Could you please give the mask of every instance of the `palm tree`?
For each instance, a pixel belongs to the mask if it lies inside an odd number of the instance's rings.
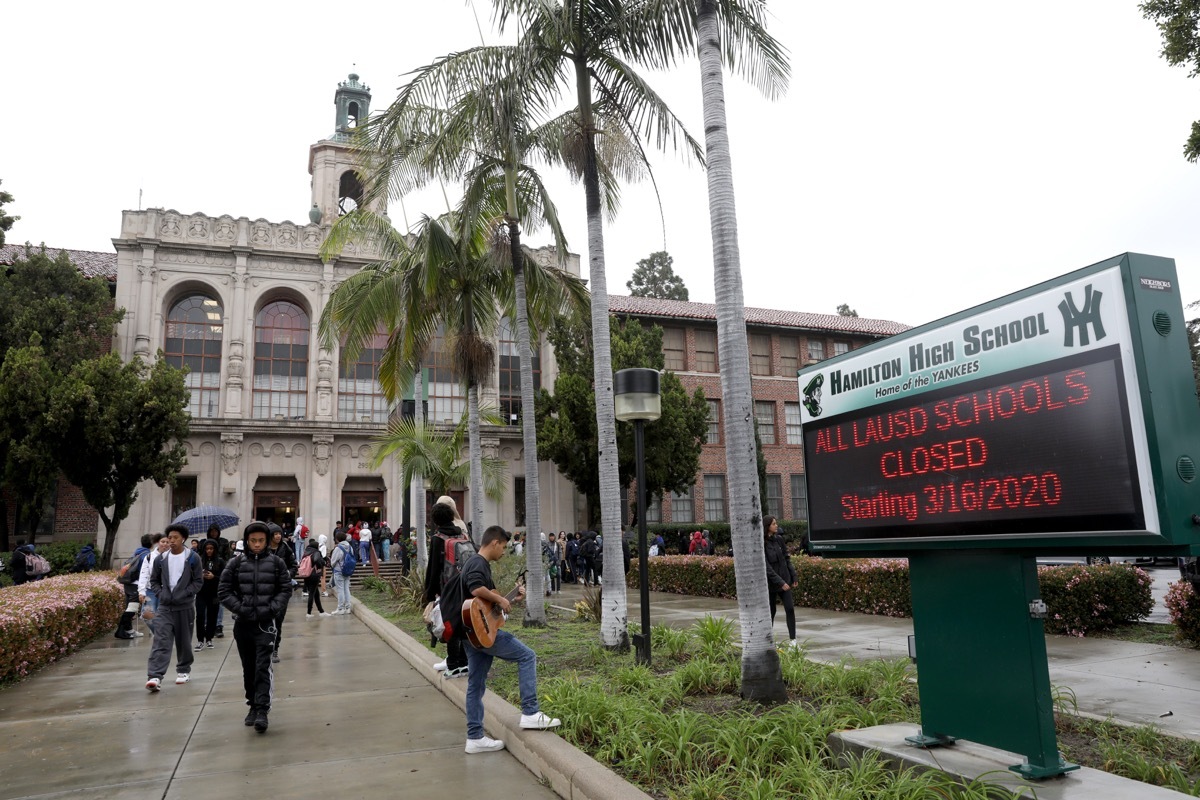
[[[638,24],[653,24],[658,12],[648,5],[634,14],[616,0],[493,0],[499,27],[502,31],[510,17],[516,20],[522,36],[510,61],[522,66],[529,92],[535,96],[554,92],[562,81],[571,81],[575,90],[579,126],[575,136],[582,150],[582,174],[586,202],[591,313],[594,342],[594,372],[599,460],[601,523],[604,533],[614,539],[620,536],[621,522],[608,300],[604,252],[600,161],[596,136],[619,130],[635,141],[654,140],[658,147],[680,148],[702,161],[700,147],[626,57],[637,44]],[[601,631],[602,644],[612,649],[629,650],[626,596],[620,547],[608,547],[604,553]],[[597,106],[603,106],[611,127],[602,131],[598,125]],[[594,102],[593,87],[599,94],[599,103]]]
[[[402,463],[402,481],[406,484],[417,478],[426,479],[434,494],[443,495],[469,481],[470,462],[462,460],[462,452],[468,433],[468,420],[465,416],[450,433],[421,423],[413,419],[394,418],[389,421],[386,433],[375,440],[374,466],[378,467],[389,457],[397,457]],[[482,462],[484,487],[488,497],[498,501],[503,498],[506,472],[504,462],[496,458],[484,458]],[[490,424],[502,424],[494,409],[481,409],[481,417]]]
[[[535,426],[532,354],[530,315],[538,329],[544,328],[555,316],[586,304],[585,283],[560,269],[534,268],[527,282],[526,257],[520,242],[522,217],[545,223],[553,234],[561,265],[567,256],[566,243],[554,204],[537,170],[528,162],[533,155],[552,165],[562,160],[562,131],[568,116],[538,126],[530,111],[542,109],[522,94],[517,76],[511,73],[462,87],[442,85],[436,78],[456,58],[453,54],[417,71],[393,105],[368,125],[361,148],[378,155],[369,182],[373,192],[406,191],[434,178],[465,181],[462,214],[490,221],[498,244],[507,248],[512,267],[514,295],[512,304],[517,330],[521,390],[525,482],[526,528],[536,536],[540,529],[540,486]],[[531,546],[526,552],[529,595],[524,622],[528,625],[545,625],[544,590],[540,550]],[[427,80],[434,83],[433,99],[446,104],[448,108],[423,104]]]
[[[705,147],[714,260],[714,270],[732,542],[736,553],[735,569],[742,640],[742,696],[765,702],[781,702],[787,697],[773,640],[763,553],[763,536],[752,396],[731,162],[723,89],[723,61],[747,77],[770,98],[785,90],[789,71],[785,48],[765,30],[766,0],[660,0],[658,27],[642,30],[643,43],[635,50],[657,68],[668,67],[696,46],[702,77]]]

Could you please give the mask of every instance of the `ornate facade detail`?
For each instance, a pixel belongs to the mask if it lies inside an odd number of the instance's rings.
[[[137,270],[140,276],[144,279],[153,279],[157,274],[159,270],[154,264],[146,264],[144,263],[137,266]]]
[[[182,232],[179,217],[174,215],[167,215],[163,220],[159,228],[159,234],[164,237],[168,237],[177,238],[182,236]]]
[[[324,476],[328,473],[332,456],[334,436],[331,434],[315,434],[313,437],[313,457],[314,467],[318,475]]]
[[[187,234],[188,238],[195,239],[207,239],[209,235],[208,219],[204,217],[194,217],[190,220]]]
[[[228,242],[233,241],[236,237],[236,226],[233,218],[222,218],[217,223],[215,234],[215,239],[220,242]]]
[[[264,449],[260,443],[256,442],[251,444],[249,448],[249,452],[251,456],[262,456]]]
[[[305,228],[302,235],[302,246],[306,249],[316,250],[320,246],[322,239],[322,233],[320,228],[314,224]]]
[[[221,434],[221,458],[224,471],[227,475],[232,476],[237,472],[242,453],[243,438],[241,433],[228,432]]]
[[[251,239],[253,244],[264,245],[271,243],[271,237],[270,228],[267,224],[257,223],[253,225]]]
[[[318,419],[331,419],[333,411],[333,374],[331,353],[326,349],[321,347],[318,354],[317,381],[316,385],[317,397],[317,406],[316,413]]]
[[[277,238],[277,243],[283,247],[295,247],[297,240],[296,232],[295,228],[289,225],[281,225],[278,231]]]
[[[234,259],[230,255],[196,252],[165,252],[159,254],[157,260],[162,263],[194,265],[221,266],[230,266],[234,265]]]

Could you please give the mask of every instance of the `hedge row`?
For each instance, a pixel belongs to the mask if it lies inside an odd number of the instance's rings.
[[[1124,564],[1088,566],[1038,567],[1038,575],[1042,597],[1050,610],[1044,626],[1048,632],[1081,636],[1147,617],[1152,609],[1151,579],[1144,570]],[[908,561],[901,559],[825,559],[818,557],[792,556],[798,579],[794,595],[797,606],[898,617],[912,617]],[[728,557],[668,556],[649,559],[651,590],[673,593],[728,598],[736,598],[734,560]],[[631,588],[638,587],[638,570],[632,565],[627,578]]]
[[[1170,584],[1165,600],[1171,619],[1176,628],[1176,637],[1200,647],[1200,602],[1190,582],[1185,579]]]
[[[70,654],[97,636],[114,628],[124,608],[124,594],[112,571],[64,575],[0,590],[0,683],[15,680]]]

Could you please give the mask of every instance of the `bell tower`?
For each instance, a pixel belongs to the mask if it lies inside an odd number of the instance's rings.
[[[335,130],[331,136],[310,146],[309,171],[311,175],[312,203],[308,216],[313,223],[331,225],[336,219],[360,206],[364,201],[364,188],[358,173],[358,162],[351,145],[355,130],[368,120],[371,96],[369,87],[359,81],[359,75],[350,72],[347,80],[339,83],[334,98],[336,111]],[[373,203],[372,210],[380,214],[386,214],[386,197]]]

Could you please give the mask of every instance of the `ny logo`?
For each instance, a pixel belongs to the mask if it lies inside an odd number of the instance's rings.
[[[1058,306],[1063,318],[1065,327],[1064,346],[1075,347],[1075,335],[1078,330],[1079,346],[1087,346],[1090,342],[1088,329],[1089,323],[1097,342],[1106,336],[1103,326],[1100,308],[1103,292],[1095,291],[1090,283],[1085,288],[1084,306],[1082,310],[1078,309],[1070,292],[1065,293],[1065,298]]]

